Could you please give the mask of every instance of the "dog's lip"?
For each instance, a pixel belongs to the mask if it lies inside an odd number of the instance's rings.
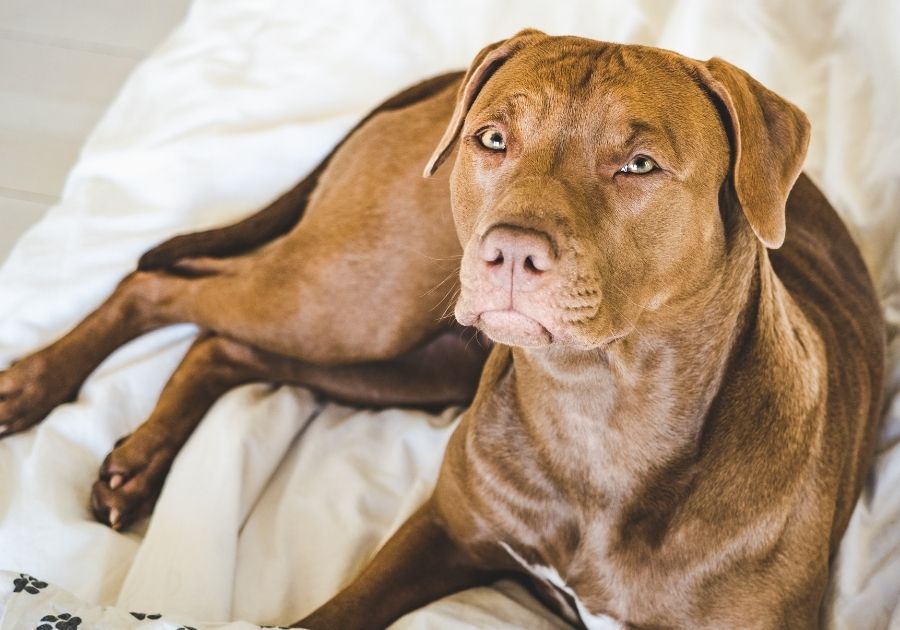
[[[477,318],[476,326],[490,338],[494,341],[512,346],[529,347],[545,346],[551,343],[552,336],[545,326],[536,320],[515,309],[495,309],[481,312]]]

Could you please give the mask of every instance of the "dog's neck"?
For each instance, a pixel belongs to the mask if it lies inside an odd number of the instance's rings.
[[[625,338],[603,349],[579,351],[550,347],[542,349],[512,349],[514,395],[527,433],[548,447],[550,476],[556,476],[567,491],[601,493],[608,500],[626,496],[662,465],[696,453],[710,408],[728,371],[732,357],[749,343],[760,344],[759,331],[783,328],[784,313],[772,303],[780,301],[783,290],[773,271],[764,248],[752,236],[723,255],[720,270],[709,284],[671,309],[657,312]],[[547,380],[555,382],[553,388],[545,385]],[[597,464],[585,468],[585,460]]]

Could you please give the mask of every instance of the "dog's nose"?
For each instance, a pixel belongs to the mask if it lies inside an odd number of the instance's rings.
[[[486,273],[498,284],[512,283],[512,287],[518,290],[527,290],[542,282],[555,265],[557,258],[555,244],[550,235],[542,231],[511,225],[496,225],[488,230],[482,239],[479,254]]]

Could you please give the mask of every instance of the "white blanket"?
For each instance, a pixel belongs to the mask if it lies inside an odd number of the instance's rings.
[[[900,38],[900,4],[889,0],[844,4],[822,0],[764,3],[728,3],[710,0],[606,2],[448,0],[444,2],[197,0],[185,22],[132,76],[82,151],[59,204],[22,239],[0,272],[0,366],[56,338],[101,302],[144,250],[172,234],[222,224],[255,211],[301,178],[357,120],[382,99],[421,78],[465,65],[481,46],[528,26],[603,39],[657,45],[703,59],[717,54],[737,64],[808,111],[814,127],[807,169],[840,211],[864,250],[894,332],[900,324]],[[0,615],[0,630],[31,628],[76,614],[88,628],[212,628],[237,619],[266,624],[291,623],[323,602],[357,573],[385,537],[429,493],[455,416],[392,411],[373,413],[319,404],[304,390],[253,385],[234,390],[215,406],[176,461],[152,519],[126,534],[94,523],[88,508],[89,491],[100,463],[115,441],[143,421],[196,330],[186,324],[150,334],[117,351],[88,379],[77,401],[57,408],[39,427],[0,442],[0,571]],[[843,544],[829,604],[829,626],[849,629],[900,628],[900,399],[895,399],[887,415],[874,470]],[[396,628],[554,628],[563,626],[512,583],[457,594],[402,619]],[[900,384],[900,341],[891,344],[889,396]],[[128,612],[163,613],[160,619],[135,616]]]

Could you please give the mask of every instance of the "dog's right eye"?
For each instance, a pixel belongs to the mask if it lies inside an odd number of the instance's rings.
[[[639,155],[631,159],[631,160],[619,169],[620,173],[631,174],[637,174],[639,175],[646,174],[658,168],[659,168],[654,160],[644,155]]]
[[[498,129],[487,129],[479,134],[480,141],[483,146],[493,151],[502,151],[506,149],[506,143],[503,135]]]

